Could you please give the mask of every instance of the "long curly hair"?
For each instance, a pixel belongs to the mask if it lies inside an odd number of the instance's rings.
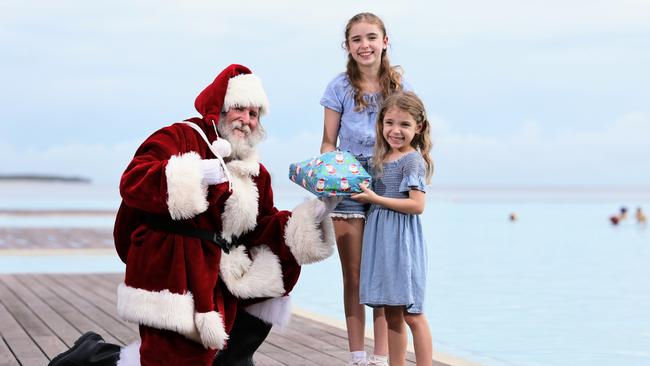
[[[402,73],[402,68],[399,66],[391,66],[387,54],[387,49],[382,50],[379,76],[382,98],[384,98],[395,91],[402,90],[402,85],[401,81]],[[350,53],[348,51],[348,59],[346,68],[346,72],[354,90],[355,110],[358,111],[365,109],[367,104],[363,97],[361,85],[362,80],[361,73],[357,64]],[[352,26],[362,22],[372,24],[378,26],[382,33],[382,38],[387,35],[385,26],[383,22],[379,17],[372,13],[365,12],[354,15],[348,22],[345,29],[345,40],[343,46],[346,51],[349,50],[349,34]]]
[[[411,115],[417,125],[421,125],[421,129],[410,142],[411,146],[422,155],[426,165],[426,183],[430,184],[434,169],[434,165],[430,153],[433,145],[430,133],[430,125],[423,102],[415,93],[406,91],[399,91],[389,95],[383,102],[376,123],[376,141],[374,147],[374,153],[371,162],[375,175],[381,176],[383,172],[383,161],[390,150],[390,146],[383,136],[383,123],[385,115],[391,108],[397,108]]]

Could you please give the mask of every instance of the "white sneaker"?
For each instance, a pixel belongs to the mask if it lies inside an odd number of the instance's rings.
[[[388,366],[387,358],[386,357],[371,355],[368,360],[366,364],[366,366]]]

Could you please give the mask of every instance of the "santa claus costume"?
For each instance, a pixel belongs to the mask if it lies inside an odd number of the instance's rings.
[[[309,201],[290,212],[275,209],[270,175],[255,153],[241,159],[224,162],[230,177],[227,182],[210,186],[202,182],[201,160],[218,158],[208,144],[218,140],[216,127],[221,113],[232,107],[259,107],[261,115],[268,111],[268,102],[260,81],[247,67],[231,64],[196,98],[195,106],[201,117],[173,124],[154,133],[140,147],[121,178],[120,191],[123,200],[118,213],[114,232],[116,248],[126,267],[125,279],[118,289],[118,313],[124,319],[139,324],[141,342],[122,349],[118,365],[211,365],[217,350],[237,347],[229,337],[236,319],[252,315],[268,324],[285,325],[290,315],[289,294],[298,279],[301,265],[315,262],[332,255],[334,235],[331,219],[316,223],[314,206],[320,202]],[[208,141],[196,130],[185,122],[193,123],[202,131]]]

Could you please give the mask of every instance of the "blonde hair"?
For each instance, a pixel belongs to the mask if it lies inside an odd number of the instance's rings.
[[[430,126],[424,105],[420,98],[415,93],[408,91],[398,91],[388,96],[382,104],[376,123],[376,141],[374,147],[374,153],[371,162],[375,176],[381,176],[383,172],[383,161],[390,150],[390,146],[383,136],[383,123],[385,115],[391,108],[397,108],[410,114],[416,123],[421,126],[421,130],[415,135],[410,144],[414,148],[420,153],[425,161],[426,167],[426,183],[430,184],[434,168],[432,159],[430,155],[432,144],[430,133]]]
[[[381,55],[381,60],[379,72],[379,79],[382,97],[385,97],[395,91],[402,90],[401,75],[402,70],[400,66],[391,67],[387,54],[387,50],[383,49]],[[350,53],[348,53],[348,59],[346,69],[346,73],[351,83],[354,92],[355,110],[360,111],[367,107],[367,102],[364,100],[361,88],[361,73],[357,64]],[[382,33],[382,38],[387,35],[385,26],[383,22],[379,17],[372,13],[364,12],[353,16],[348,22],[345,29],[345,35],[344,48],[349,51],[349,34],[352,26],[358,23],[364,22],[378,26]]]

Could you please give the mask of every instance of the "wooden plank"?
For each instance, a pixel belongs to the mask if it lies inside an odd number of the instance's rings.
[[[41,298],[39,293],[34,290],[25,276],[12,276],[4,280],[22,300],[22,301],[28,305],[56,336],[61,339],[66,346],[66,349],[73,345],[74,341],[82,334],[75,327],[58,313],[48,304]]]
[[[288,327],[283,331],[274,333],[274,339],[285,339],[293,343],[292,349],[298,350],[302,349],[305,354],[311,354],[312,359],[321,364],[338,364],[342,362],[347,362],[349,358],[349,352],[345,349],[334,345],[329,342],[325,338],[321,338],[304,320],[301,324],[297,322],[293,326]]]
[[[106,286],[117,288],[117,285],[124,282],[125,272],[120,272],[118,273],[89,273],[88,275],[96,279],[99,283],[103,282]]]
[[[32,289],[42,301],[48,304],[51,308],[77,330],[77,337],[86,331],[91,329],[94,330],[100,328],[91,318],[89,318],[70,305],[70,303],[54,289],[43,284],[41,278],[43,275],[23,275],[20,280]],[[103,338],[108,338],[112,341],[118,342],[108,334],[102,334]]]
[[[59,275],[55,277],[59,282],[67,284],[70,289],[81,296],[89,297],[93,298],[93,304],[111,316],[117,321],[134,332],[138,332],[138,328],[136,324],[125,321],[117,315],[117,299],[115,290],[109,292],[108,290],[96,284],[91,276],[83,275],[84,276],[74,275]]]
[[[308,357],[309,359],[317,364],[324,365],[333,365],[341,363],[343,361],[324,352],[317,347],[311,346],[308,344],[314,344],[314,342],[303,342],[305,337],[299,340],[294,337],[288,337],[285,335],[276,333],[273,337],[268,337],[267,342],[274,345],[279,348],[283,349],[287,352],[293,353],[302,357]],[[313,339],[308,340],[313,341]]]
[[[81,333],[91,330],[96,332],[102,336],[107,342],[112,343],[119,344],[119,341],[110,333],[106,331],[92,318],[81,312],[74,306],[70,303],[70,299],[66,298],[65,294],[58,291],[56,286],[50,286],[45,279],[48,275],[25,275],[24,280],[33,290],[37,292],[44,301],[58,313],[61,317],[65,319]]]
[[[0,366],[18,366],[20,365],[6,343],[5,342],[4,337],[0,337]]]
[[[14,276],[9,275],[0,277],[0,297],[2,301],[14,318],[36,344],[44,353],[50,359],[64,351],[68,348],[52,331],[41,319],[37,313],[34,307],[39,305],[22,301],[16,292],[25,293],[23,286],[15,280]]]
[[[76,293],[71,287],[69,283],[66,283],[65,276],[59,275],[39,276],[43,284],[52,288],[64,298],[71,306],[91,319],[105,331],[111,335],[116,339],[118,344],[126,344],[131,342],[139,337],[136,333],[118,320],[115,310],[111,312],[106,312],[98,307],[94,304],[95,298],[86,293]],[[93,329],[86,329],[87,330],[97,331]]]
[[[4,298],[0,297],[0,326],[0,334],[8,347],[21,365],[37,365],[39,366],[46,365],[49,361],[45,354],[41,351],[30,337],[14,318],[4,304]]]
[[[280,363],[284,365],[299,366],[297,365],[303,366],[317,365],[319,364],[309,360],[310,355],[298,355],[293,353],[289,350],[276,346],[270,337],[266,342],[261,345],[259,349],[259,352]]]
[[[109,301],[116,302],[116,296],[118,284],[123,281],[117,281],[117,279],[99,274],[88,274],[83,276],[83,280],[78,283],[88,290],[93,292],[99,296]],[[72,277],[80,277],[78,276],[69,276]]]
[[[260,351],[259,351],[254,354],[253,360],[254,359],[255,366],[282,366],[287,364],[283,363],[282,363],[278,361],[271,358],[262,352]]]

